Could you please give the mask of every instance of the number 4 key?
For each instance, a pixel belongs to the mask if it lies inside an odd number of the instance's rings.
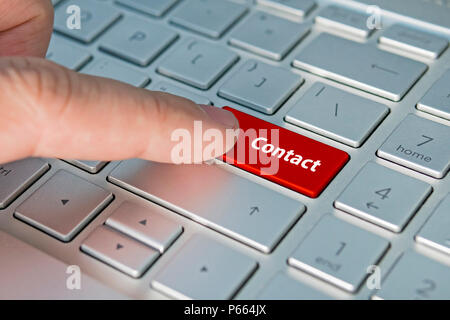
[[[394,232],[400,232],[406,225],[430,193],[432,189],[430,185],[370,161],[366,166],[361,169],[356,176],[337,199],[334,204],[336,208],[342,210],[378,225]]]

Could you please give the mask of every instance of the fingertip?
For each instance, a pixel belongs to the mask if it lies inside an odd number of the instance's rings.
[[[207,114],[212,120],[217,122],[228,129],[234,129],[234,130],[239,128],[239,123],[237,119],[232,112],[229,111],[218,107],[216,107],[209,105],[204,105],[200,104],[199,107],[204,110]]]

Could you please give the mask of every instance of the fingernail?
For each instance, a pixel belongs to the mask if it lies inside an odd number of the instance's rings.
[[[211,119],[215,121],[220,123],[228,128],[238,129],[239,125],[238,121],[232,112],[223,109],[218,107],[216,107],[209,105],[199,105],[199,107],[203,109],[208,115]]]

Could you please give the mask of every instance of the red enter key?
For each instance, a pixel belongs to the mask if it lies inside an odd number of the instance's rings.
[[[262,120],[228,107],[223,108],[234,113],[239,122],[240,130],[237,142],[233,149],[223,156],[224,161],[269,180],[313,198],[317,197],[345,164],[350,156],[345,152]]]

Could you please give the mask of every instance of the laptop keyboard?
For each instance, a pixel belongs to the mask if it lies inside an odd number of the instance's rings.
[[[54,33],[46,58],[79,72],[115,79],[139,87],[176,94],[202,104],[225,105],[289,131],[300,145],[310,140],[316,147],[322,143],[337,151],[326,158],[337,167],[314,195],[276,179],[264,179],[256,170],[219,161],[213,165],[175,166],[134,159],[117,162],[47,159],[27,159],[0,166],[0,224],[3,229],[67,263],[79,265],[83,271],[118,291],[137,298],[260,299],[450,299],[450,255],[449,213],[450,181],[448,174],[450,167],[450,53],[448,47],[449,36],[422,29],[388,18],[380,31],[367,28],[368,13],[348,4],[317,0],[53,0],[55,7]],[[66,7],[72,3],[81,7],[81,30],[66,28]],[[381,286],[376,288],[366,282],[374,265],[381,269]],[[302,184],[317,185],[309,176]]]

